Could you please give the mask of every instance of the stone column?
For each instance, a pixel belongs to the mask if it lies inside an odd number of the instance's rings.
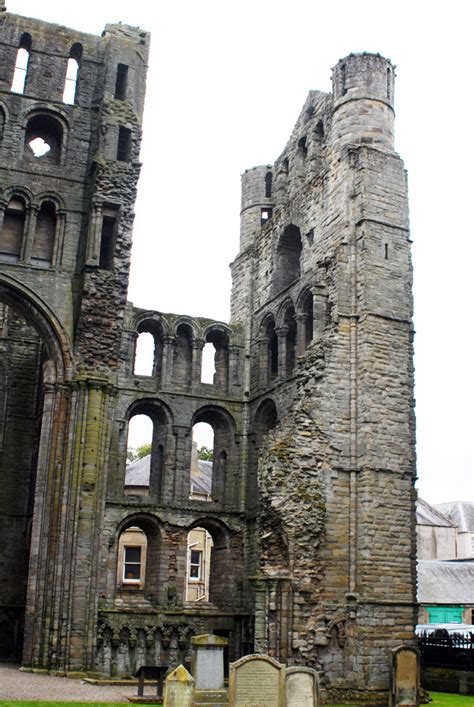
[[[86,262],[89,265],[99,265],[100,247],[103,213],[103,206],[101,202],[95,202],[92,207],[88,230]]]
[[[268,349],[269,343],[267,337],[263,337],[258,340],[258,354],[259,376],[259,382],[261,387],[266,387],[269,382],[269,353]]]
[[[294,315],[297,323],[297,337],[296,352],[296,356],[302,356],[306,348],[306,322],[309,315],[304,313]]]
[[[7,206],[7,202],[1,199],[0,204],[0,233],[2,232],[3,228],[4,219],[6,206]]]
[[[327,296],[322,286],[315,286],[311,288],[313,296],[313,341],[318,342],[322,339],[324,332],[327,300]]]
[[[229,388],[231,389],[236,387],[240,385],[239,374],[239,359],[240,347],[234,345],[230,345],[228,349],[229,353]]]
[[[192,347],[192,359],[191,388],[195,389],[200,386],[201,382],[202,360],[202,353],[205,343],[202,339],[193,339],[191,343]]]
[[[36,228],[37,216],[39,209],[38,205],[29,205],[27,209],[25,228],[23,241],[21,251],[20,260],[27,262],[30,262]]]
[[[165,335],[163,338],[163,349],[162,364],[161,387],[165,388],[170,385],[172,381],[173,365],[173,360],[175,337],[171,335]]]
[[[176,440],[176,446],[175,473],[173,476],[173,489],[171,495],[166,500],[182,501],[189,499],[190,491],[190,479],[191,445],[192,439],[190,426],[174,425],[173,430]]]
[[[62,255],[62,251],[64,239],[66,216],[66,211],[61,209],[57,211],[56,229],[53,249],[52,262],[52,267],[58,267],[61,265]]]
[[[287,379],[287,338],[289,327],[286,325],[278,328],[275,331],[278,337],[278,377],[281,379]]]

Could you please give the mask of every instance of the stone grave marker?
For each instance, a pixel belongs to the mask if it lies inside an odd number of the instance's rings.
[[[420,670],[419,655],[416,648],[409,646],[400,646],[392,650],[391,657],[390,686],[391,684],[390,697],[390,707],[418,707],[419,703]]]
[[[192,666],[191,670],[195,680],[197,690],[222,690],[224,686],[224,647],[228,645],[228,639],[210,634],[202,634],[204,635],[195,636],[191,639],[192,647]]]
[[[266,655],[253,654],[244,657],[235,662],[230,664],[229,695],[229,707],[285,707],[285,682],[284,665]]]
[[[190,673],[185,669],[183,665],[180,665],[168,675],[165,682],[163,707],[193,707],[194,703],[194,680]]]
[[[319,690],[318,673],[312,668],[295,666],[286,668],[285,672],[286,692],[286,707],[317,707],[319,704]]]

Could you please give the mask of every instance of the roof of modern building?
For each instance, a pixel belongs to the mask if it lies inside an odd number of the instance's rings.
[[[474,604],[474,561],[454,561],[420,560],[417,564],[417,572],[418,586],[417,595],[418,601],[424,604]]]
[[[151,455],[147,455],[126,465],[125,484],[126,487],[135,486],[149,486]],[[193,492],[211,495],[212,479],[212,461],[197,460],[197,470],[193,471],[192,479],[193,487]]]
[[[448,503],[436,504],[435,508],[450,520],[462,532],[474,532],[474,502],[458,501]]]
[[[428,503],[419,497],[416,506],[416,520],[418,525],[427,525],[441,527],[455,527],[454,523],[439,510]]]

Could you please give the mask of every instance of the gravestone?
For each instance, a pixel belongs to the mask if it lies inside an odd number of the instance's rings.
[[[224,686],[224,649],[228,644],[228,639],[210,634],[195,636],[191,639],[192,647],[192,672],[196,685],[196,690],[222,690]]]
[[[183,665],[180,665],[168,675],[165,682],[163,707],[192,707],[194,703],[194,680],[190,673],[185,669]]]
[[[286,707],[317,707],[319,703],[319,687],[318,674],[314,669],[296,666],[285,669]]]
[[[419,703],[420,670],[419,655],[416,648],[409,646],[400,646],[392,650],[391,657],[390,686],[390,707],[418,707]]]
[[[229,706],[234,707],[285,707],[285,684],[284,665],[269,656],[253,654],[242,658],[230,665],[229,696]]]

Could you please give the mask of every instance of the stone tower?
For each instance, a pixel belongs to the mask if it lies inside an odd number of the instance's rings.
[[[243,175],[241,249],[233,265],[232,323],[244,327],[251,432],[247,490],[249,531],[255,539],[256,557],[252,572],[255,595],[255,647],[286,662],[309,663],[322,671],[324,687],[338,697],[338,689],[354,690],[353,699],[387,687],[387,648],[413,639],[415,580],[414,516],[413,512],[415,475],[412,354],[412,279],[405,171],[393,145],[393,65],[377,54],[348,55],[334,67],[332,96],[311,91],[286,148],[273,166],[252,168]]]
[[[1,16],[0,137],[0,521],[4,547],[0,564],[0,658],[21,658],[25,667],[120,676],[132,674],[141,664],[189,662],[192,634],[211,632],[228,637],[230,660],[257,649],[286,662],[318,667],[327,696],[385,700],[388,684],[388,652],[393,646],[414,639],[414,452],[411,281],[405,173],[393,146],[393,66],[377,54],[350,55],[334,68],[332,94],[311,91],[286,148],[274,164],[254,168],[243,174],[240,252],[233,264],[232,322],[138,309],[126,299],[149,35],[137,28],[109,24],[100,38],[4,12]],[[126,461],[129,424],[140,414],[151,423],[150,452],[133,478]],[[206,422],[214,434],[205,493],[200,492],[192,428]],[[153,340],[153,356],[147,376],[136,372],[136,353],[143,336]],[[204,347],[214,350],[214,376],[206,383],[201,374]],[[199,531],[202,545],[191,542]]]

